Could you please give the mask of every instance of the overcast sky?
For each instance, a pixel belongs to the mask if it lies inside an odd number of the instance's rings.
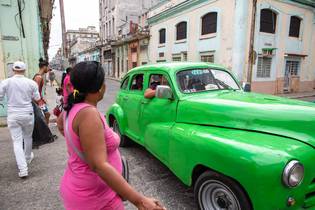
[[[97,30],[99,30],[99,10],[98,6],[99,4],[99,0],[64,0],[65,18],[66,26],[66,30],[71,29],[76,29],[89,26],[96,26]],[[60,15],[59,0],[55,0],[55,7],[53,11],[53,16],[51,28],[49,53],[49,58],[52,59],[59,47],[61,47],[62,40],[61,27],[61,20]]]

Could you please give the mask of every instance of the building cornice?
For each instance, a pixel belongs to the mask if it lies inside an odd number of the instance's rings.
[[[195,6],[206,2],[209,3],[213,2],[218,0],[188,0],[174,6],[155,15],[147,19],[149,25],[155,24],[156,23],[162,20],[175,16],[179,13],[184,11],[190,9]],[[302,6],[306,8],[310,9],[314,11],[315,5],[315,0],[277,0],[282,2],[287,3],[293,4],[297,6]],[[158,6],[162,6],[169,1],[164,1]]]

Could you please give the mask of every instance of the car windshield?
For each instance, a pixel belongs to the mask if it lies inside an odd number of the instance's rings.
[[[215,69],[194,69],[192,70],[184,70],[177,73],[177,79],[179,87],[180,90],[185,93],[190,93],[206,91],[213,90],[227,89],[231,90],[235,90],[240,89],[239,86],[233,78],[229,73],[221,70]]]

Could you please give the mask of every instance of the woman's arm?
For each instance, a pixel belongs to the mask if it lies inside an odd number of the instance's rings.
[[[91,169],[97,173],[112,189],[124,198],[128,200],[140,209],[165,209],[160,206],[156,200],[147,198],[136,191],[128,184],[117,170],[107,162],[107,157],[106,146],[104,140],[104,130],[102,121],[96,108],[86,108],[79,112],[74,122],[74,131],[77,131],[87,162]]]
[[[64,123],[63,122],[64,114],[66,114],[64,110],[59,116],[57,119],[57,126],[60,133],[64,136]]]

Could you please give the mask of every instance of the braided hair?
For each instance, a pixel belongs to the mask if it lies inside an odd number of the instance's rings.
[[[100,62],[92,61],[84,61],[86,62],[81,62],[75,65],[73,69],[70,73],[70,79],[71,83],[73,86],[75,91],[78,91],[75,93],[71,92],[68,98],[68,103],[66,107],[65,108],[68,114],[74,104],[80,103],[84,101],[88,93],[94,93],[98,92],[101,88],[104,82],[105,78],[105,74],[104,70],[99,63]]]

